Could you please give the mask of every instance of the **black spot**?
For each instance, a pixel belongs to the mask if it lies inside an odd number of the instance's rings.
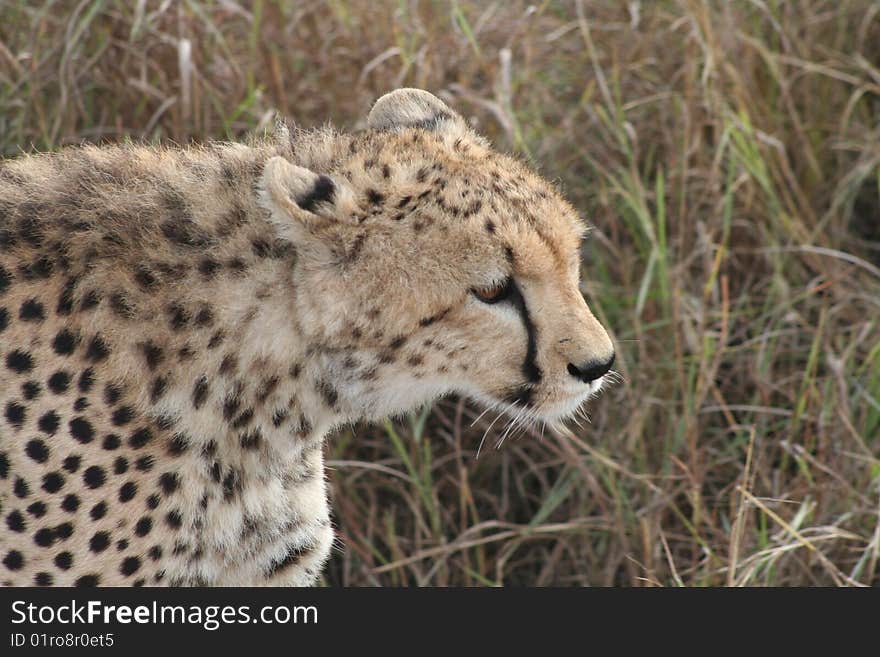
[[[92,536],[89,542],[90,550],[96,554],[104,551],[109,547],[111,539],[108,531],[99,531]]]
[[[173,303],[167,309],[172,328],[176,331],[183,329],[189,323],[189,315],[185,309],[181,306],[179,304]]]
[[[73,295],[76,285],[75,279],[69,279],[65,285],[59,297],[58,303],[56,307],[56,313],[61,316],[69,315],[72,311],[73,307]]]
[[[59,415],[54,411],[48,411],[38,419],[38,426],[40,430],[49,435],[54,435],[56,432],[60,423]]]
[[[148,496],[146,504],[149,509],[154,510],[158,507],[160,502],[160,497],[156,494]]]
[[[496,229],[495,225],[491,220],[487,220],[485,223],[485,227],[486,231],[492,234],[494,233]]]
[[[74,586],[79,587],[96,587],[100,582],[100,577],[96,574],[88,574],[80,577],[75,581]]]
[[[84,393],[90,391],[94,383],[94,373],[92,368],[88,368],[83,371],[79,378],[78,385],[79,390]]]
[[[62,465],[63,469],[70,473],[74,473],[79,469],[81,462],[81,457],[76,455],[65,457]]]
[[[20,499],[24,499],[26,497],[31,494],[31,488],[25,480],[20,477],[15,477],[15,483],[12,488],[12,492],[15,493],[15,496]]]
[[[35,381],[28,381],[22,385],[22,390],[24,397],[28,400],[32,400],[39,396],[41,389],[40,384]]]
[[[49,450],[44,441],[39,439],[33,439],[28,442],[25,447],[25,453],[33,460],[39,463],[43,463],[49,458]]]
[[[14,427],[19,428],[22,426],[26,418],[26,408],[17,402],[9,402],[6,407],[5,414],[7,421]]]
[[[232,427],[236,429],[242,428],[246,426],[250,423],[253,418],[253,409],[248,408],[232,423]]]
[[[256,449],[260,446],[261,438],[261,433],[259,429],[255,429],[240,436],[240,443],[242,448],[251,450]]]
[[[64,522],[55,527],[54,532],[55,536],[59,539],[64,540],[68,539],[73,533],[73,525],[69,522]]]
[[[0,264],[0,294],[5,293],[9,288],[11,284],[12,276],[10,272],[4,267]]]
[[[234,272],[240,274],[244,272],[247,268],[247,263],[243,259],[239,258],[234,258],[227,262],[227,266]]]
[[[193,350],[191,349],[189,345],[185,345],[178,350],[178,356],[181,361],[189,360],[194,354]]]
[[[33,359],[30,353],[17,349],[8,353],[6,357],[6,367],[19,374],[31,371],[33,368]]]
[[[232,393],[224,400],[223,409],[223,415],[226,420],[231,420],[236,414],[240,406],[240,398],[237,393]]]
[[[319,203],[332,203],[335,196],[335,186],[332,180],[326,175],[319,175],[312,190],[308,194],[297,200],[297,204],[306,211],[313,212]]]
[[[407,340],[407,336],[399,336],[393,340],[389,345],[390,349],[394,350],[398,349],[405,344]]]
[[[39,547],[50,547],[55,542],[56,538],[54,530],[50,528],[43,528],[34,533],[33,540]]]
[[[111,308],[115,314],[125,319],[130,319],[134,318],[135,314],[134,308],[121,292],[114,292],[109,299]]]
[[[55,557],[54,562],[56,566],[60,569],[65,571],[71,569],[73,562],[73,555],[69,552],[65,551],[60,553]]]
[[[95,521],[99,520],[105,516],[107,511],[107,504],[103,501],[94,505],[90,511],[90,517]]]
[[[195,383],[192,394],[192,401],[194,408],[199,409],[204,403],[207,397],[209,389],[207,378],[203,375]]]
[[[182,517],[179,511],[175,509],[171,511],[167,514],[165,519],[168,526],[173,529],[179,529],[182,525]]]
[[[9,461],[7,456],[5,452],[0,452],[0,479],[5,479],[8,477],[9,467]]]
[[[16,571],[22,568],[24,564],[24,558],[20,552],[16,550],[10,550],[6,555],[3,561],[4,566],[11,571]]]
[[[106,480],[106,474],[103,468],[99,466],[91,466],[85,470],[83,476],[83,480],[87,487],[91,489],[96,489],[102,486]]]
[[[94,430],[90,422],[83,417],[77,416],[70,421],[68,426],[71,434],[76,440],[83,444],[86,444],[92,441],[94,437]]]
[[[43,304],[39,302],[36,298],[32,298],[23,302],[20,308],[19,317],[22,321],[31,321],[40,322],[45,319],[45,310]]]
[[[51,586],[54,581],[52,575],[46,572],[37,572],[34,578],[35,585],[40,586]]]
[[[220,345],[225,337],[225,333],[221,330],[217,330],[212,336],[209,340],[207,345],[208,349],[213,349]]]
[[[114,411],[111,418],[112,423],[116,426],[122,426],[130,422],[134,416],[134,410],[128,406],[121,406]]]
[[[220,263],[210,258],[203,258],[199,264],[199,270],[201,274],[207,278],[213,277],[221,267]]]
[[[101,299],[100,294],[95,290],[90,290],[85,293],[82,299],[80,306],[81,310],[86,311],[97,307]]]
[[[383,203],[385,198],[382,193],[374,189],[368,189],[366,193],[368,202],[372,205],[379,205]]]
[[[21,265],[18,269],[20,273],[25,280],[31,280],[46,279],[50,277],[54,268],[52,260],[46,256],[41,256],[32,262]]]
[[[119,475],[123,474],[127,471],[129,466],[128,461],[125,457],[119,456],[114,461],[114,474]]]
[[[89,343],[86,353],[86,358],[92,362],[99,362],[105,360],[109,353],[109,348],[103,338],[100,334],[96,334]]]
[[[104,399],[107,404],[112,406],[118,402],[120,398],[122,393],[122,389],[118,386],[113,384],[106,384],[104,391]]]
[[[181,246],[196,248],[203,247],[208,244],[208,238],[206,234],[199,229],[191,219],[186,218],[164,223],[161,227],[162,232],[165,237],[171,241]]]
[[[111,451],[118,449],[121,445],[121,440],[119,436],[115,434],[107,434],[102,443],[102,447],[104,450]]]
[[[280,427],[288,417],[288,411],[285,409],[279,409],[274,412],[272,419],[272,425],[276,428]]]
[[[156,286],[158,282],[154,274],[149,269],[142,267],[136,271],[134,278],[139,286],[146,291],[152,291]]]
[[[161,475],[159,479],[159,483],[164,493],[168,495],[177,490],[180,484],[178,473],[166,472]]]
[[[25,531],[26,527],[26,523],[23,515],[17,509],[7,515],[6,520],[6,524],[9,529],[14,532],[21,533]]]
[[[62,394],[68,389],[70,381],[70,376],[66,371],[60,370],[51,375],[47,382],[49,389],[55,394]]]
[[[158,561],[162,555],[162,550],[160,546],[156,545],[151,548],[148,552],[148,556],[154,561]]]
[[[127,482],[119,489],[119,501],[124,503],[129,501],[133,499],[137,492],[137,485],[133,482]]]
[[[66,511],[72,513],[78,509],[80,505],[80,500],[77,495],[73,494],[68,494],[63,500],[61,504],[61,508]]]
[[[195,322],[197,326],[205,327],[211,325],[214,320],[213,314],[210,308],[204,306],[197,314],[195,318]]]
[[[156,368],[162,360],[164,355],[163,349],[151,341],[148,341],[140,345],[145,357],[145,359],[150,370],[155,370]]]
[[[32,515],[37,518],[41,518],[46,514],[47,510],[46,504],[41,501],[36,501],[27,507],[27,511]]]
[[[142,427],[131,434],[128,440],[128,444],[132,447],[136,449],[140,448],[147,444],[152,438],[152,434],[148,427]]]
[[[186,452],[189,446],[188,439],[184,434],[178,434],[173,435],[168,444],[168,453],[173,456],[178,456]]]
[[[441,320],[450,312],[451,308],[446,309],[429,317],[422,318],[419,322],[420,327],[426,327]]]
[[[331,408],[336,406],[338,399],[338,392],[331,384],[326,381],[321,381],[318,385],[319,390],[324,400]]]
[[[86,397],[78,397],[73,406],[73,407],[76,412],[81,412],[88,408],[90,404]]]
[[[155,463],[154,457],[150,455],[139,457],[135,463],[135,466],[137,470],[145,472],[150,471],[153,467]]]
[[[9,323],[9,314],[7,308],[0,308],[0,334],[8,327]]]
[[[235,370],[237,357],[233,354],[230,353],[225,355],[222,360],[218,371],[221,374],[226,374],[231,372]]]
[[[42,489],[49,493],[56,493],[63,487],[65,480],[63,475],[58,472],[52,472],[47,474],[43,478]]]
[[[162,376],[158,376],[152,383],[150,396],[151,402],[155,404],[164,394],[167,389],[168,382],[166,377]]]
[[[152,527],[152,519],[148,516],[144,516],[136,523],[135,528],[135,534],[140,537],[146,536],[151,531]]]
[[[234,471],[230,471],[223,480],[223,487],[224,499],[227,501],[231,500],[240,489],[241,485],[237,473]]]

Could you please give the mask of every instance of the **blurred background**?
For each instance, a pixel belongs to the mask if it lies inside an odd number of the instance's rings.
[[[71,144],[135,139],[158,143],[238,138],[270,126],[277,111],[307,128],[330,121],[344,129],[359,129],[374,98],[398,86],[419,86],[441,96],[502,150],[519,153],[558,185],[595,228],[584,248],[583,288],[592,308],[615,338],[622,381],[589,405],[590,423],[571,424],[571,435],[525,433],[495,449],[504,425],[458,399],[447,399],[404,421],[344,430],[326,444],[339,542],[323,581],[328,585],[880,585],[880,3],[868,0],[616,1],[264,0],[0,1],[0,152],[4,157]]]

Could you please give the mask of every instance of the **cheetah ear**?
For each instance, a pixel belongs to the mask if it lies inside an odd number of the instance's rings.
[[[377,100],[370,111],[367,121],[368,128],[376,130],[397,130],[405,128],[419,128],[432,131],[453,132],[462,132],[466,127],[465,120],[434,95],[426,91],[413,88],[401,88],[384,95]]]
[[[270,213],[271,220],[279,229],[280,236],[295,239],[304,229],[315,228],[328,224],[326,220],[349,221],[356,210],[354,194],[346,182],[291,163],[281,156],[274,156],[267,161],[260,182],[259,198],[261,203]]]

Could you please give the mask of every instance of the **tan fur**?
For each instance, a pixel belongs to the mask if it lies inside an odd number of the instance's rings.
[[[320,452],[324,436],[338,424],[402,413],[449,392],[465,394],[530,420],[561,421],[602,386],[603,376],[585,384],[569,368],[608,362],[613,347],[579,293],[579,245],[586,227],[555,189],[519,162],[491,150],[451,109],[425,91],[399,90],[378,100],[363,134],[279,131],[273,140],[172,149],[134,145],[78,148],[4,162],[0,171],[0,466],[0,581],[9,584],[312,584],[333,542]],[[518,296],[489,305],[477,295],[510,276]]]

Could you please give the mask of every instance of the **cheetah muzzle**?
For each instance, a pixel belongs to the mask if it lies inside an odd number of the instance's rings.
[[[321,453],[324,436],[336,425],[406,412],[447,393],[464,394],[525,421],[561,422],[601,388],[613,361],[613,345],[579,293],[579,249],[586,225],[552,186],[513,158],[497,153],[452,110],[428,92],[402,88],[377,100],[360,134],[280,129],[270,138],[177,149],[134,145],[70,148],[55,154],[23,156],[0,165],[0,514],[0,581],[9,585],[310,585],[319,576],[333,539]]]

